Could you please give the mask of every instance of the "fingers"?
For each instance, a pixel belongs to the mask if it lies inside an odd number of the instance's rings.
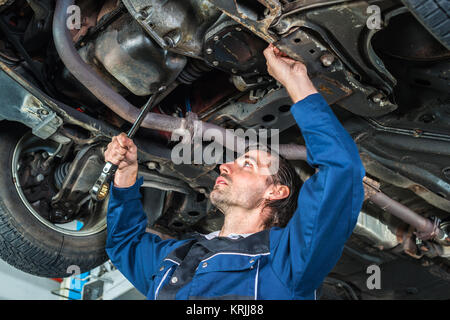
[[[275,55],[276,56],[278,57],[287,56],[286,54],[276,47],[273,47],[273,51]]]
[[[125,152],[119,148],[118,149],[117,145],[112,142],[108,145],[106,152],[105,150],[105,161],[118,165],[125,159],[126,151],[125,149]]]
[[[133,142],[128,148],[128,152],[131,154],[137,154],[137,148],[135,144]]]
[[[130,162],[134,162],[137,157],[137,148],[131,139],[129,139],[126,135],[122,133],[120,135],[113,137],[111,143],[109,143],[105,152],[105,160],[114,164],[118,165],[125,160]]]
[[[128,148],[135,144],[133,142],[133,141],[127,137],[128,136],[124,133],[122,133],[118,136],[117,137],[117,141],[122,148]]]
[[[299,62],[291,58],[287,57],[280,57],[278,58],[288,64],[290,64],[299,63]]]
[[[275,48],[272,44],[268,44],[270,45],[263,51],[263,53],[265,57],[268,62],[277,57],[275,57],[274,48]]]
[[[274,44],[269,44],[269,46],[265,49],[263,53],[268,61],[270,59],[271,60],[275,58],[275,59],[283,57],[288,57],[288,55],[283,52],[278,48],[273,45]]]

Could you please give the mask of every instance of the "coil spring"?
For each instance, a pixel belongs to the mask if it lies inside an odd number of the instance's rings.
[[[57,167],[54,174],[55,186],[60,190],[62,187],[63,182],[69,171],[71,164],[70,162],[66,162]]]

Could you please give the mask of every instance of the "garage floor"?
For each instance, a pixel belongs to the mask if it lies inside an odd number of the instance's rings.
[[[53,280],[30,275],[12,267],[2,260],[0,260],[0,277],[2,285],[0,287],[0,300],[58,300],[59,298],[51,293],[51,291],[59,289],[60,285],[59,283]]]

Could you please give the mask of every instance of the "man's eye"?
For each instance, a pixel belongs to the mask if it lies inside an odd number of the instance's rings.
[[[252,167],[252,165],[249,161],[245,161],[244,164],[244,168],[245,166]]]

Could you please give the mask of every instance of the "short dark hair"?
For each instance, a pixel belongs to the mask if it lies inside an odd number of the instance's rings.
[[[273,227],[285,227],[293,215],[297,207],[299,193],[303,183],[293,166],[285,159],[281,156],[272,152],[272,156],[278,156],[279,160],[279,166],[277,172],[270,177],[269,182],[270,184],[281,185],[286,185],[289,189],[289,196],[283,199],[268,201],[264,204],[264,208],[270,208],[270,216],[266,220],[264,225],[266,229]]]

